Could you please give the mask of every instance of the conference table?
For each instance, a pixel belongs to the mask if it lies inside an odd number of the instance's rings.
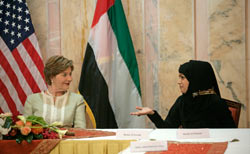
[[[119,153],[120,154],[130,154],[128,153],[137,154],[144,154],[147,152],[131,152],[131,142],[156,141],[167,141],[167,143],[174,142],[179,144],[186,143],[226,143],[225,154],[250,154],[250,129],[241,129],[204,129],[209,133],[209,137],[199,138],[191,138],[183,139],[179,138],[177,133],[181,130],[193,130],[191,129],[95,129],[94,131],[113,133],[112,135],[106,136],[82,138],[72,138],[60,140],[57,144],[50,152],[52,154],[70,154],[68,153],[81,154],[115,154]],[[142,132],[148,132],[147,137],[143,139],[139,139],[131,137],[132,138],[123,138],[117,134],[122,131],[129,132],[133,131]],[[6,141],[0,141],[0,146]],[[36,141],[34,140],[31,142],[36,143]]]
[[[227,142],[228,144],[226,149],[225,154],[233,154],[237,153],[242,154],[250,154],[250,129],[208,129],[209,133],[209,138],[189,139],[177,139],[177,131],[181,129],[132,129],[132,130],[139,131],[149,131],[148,139],[142,139],[141,141],[149,140],[152,141],[157,141],[157,140],[161,141],[165,140],[166,141],[174,141],[182,143],[208,143]],[[130,141],[139,141],[141,140],[130,138],[132,139],[124,139],[118,138],[115,134],[114,136],[98,137],[92,138],[88,138],[70,139],[62,141],[58,146],[51,151],[52,154],[63,153],[92,153],[101,154],[108,153],[106,154],[118,153],[123,154],[132,153],[130,150]],[[122,129],[101,129],[101,131],[105,131],[116,132]],[[141,154],[145,152],[143,152],[136,153]],[[126,129],[130,132],[131,129]],[[123,131],[126,131],[124,128]]]
[[[228,142],[227,148],[226,149],[225,154],[250,154],[250,129],[209,129],[210,138],[188,139],[177,139],[177,130],[179,129],[154,129],[150,134],[150,139],[163,140],[180,142],[181,143],[198,143],[196,142],[203,143],[211,143],[224,142]],[[131,153],[129,146],[127,149],[123,150],[120,154],[126,154]],[[143,152],[139,153],[133,153],[136,154],[142,154]]]

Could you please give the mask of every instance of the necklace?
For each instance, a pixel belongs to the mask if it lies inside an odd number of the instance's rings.
[[[192,93],[192,96],[195,97],[201,95],[207,95],[211,94],[215,94],[217,93],[213,90],[215,89],[209,89],[207,90],[203,90],[196,92]]]

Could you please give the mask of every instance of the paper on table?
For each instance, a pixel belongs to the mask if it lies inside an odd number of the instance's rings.
[[[130,146],[131,152],[140,152],[155,151],[166,151],[167,149],[167,141],[134,141],[136,142],[131,142]]]
[[[150,134],[151,130],[144,130],[128,129],[118,129],[116,133],[116,138],[119,139],[148,139],[149,137],[149,132]]]
[[[204,138],[208,138],[210,137],[209,133],[209,129],[178,129],[177,132],[177,139],[191,139]]]

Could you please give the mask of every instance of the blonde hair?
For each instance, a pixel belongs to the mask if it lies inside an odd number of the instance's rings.
[[[52,81],[51,83],[51,78],[66,70],[66,69],[70,67],[73,72],[74,67],[73,65],[73,61],[66,58],[62,56],[56,55],[57,56],[53,56],[48,59],[45,65],[44,71],[45,79],[46,83],[49,85],[51,85]]]

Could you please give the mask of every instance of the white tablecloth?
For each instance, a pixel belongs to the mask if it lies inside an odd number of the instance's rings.
[[[172,141],[187,142],[222,142],[229,141],[228,146],[225,152],[225,154],[250,154],[250,129],[209,129],[210,136],[209,138],[197,139],[177,139],[177,129],[155,129],[154,131],[153,129],[149,136],[149,139],[162,140]],[[128,148],[121,152],[119,153],[121,154],[126,154],[131,153],[129,148]],[[229,142],[235,139],[240,140],[237,142]],[[143,154],[142,152],[140,153],[132,153],[135,154]]]

